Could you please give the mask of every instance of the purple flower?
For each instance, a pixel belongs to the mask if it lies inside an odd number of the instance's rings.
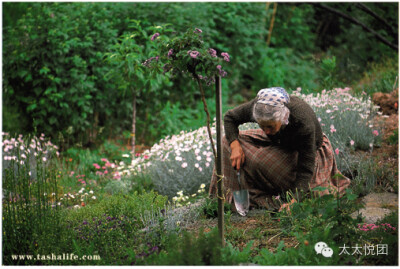
[[[215,50],[211,48],[208,50],[208,51],[212,58],[213,57],[217,57],[217,53],[216,50]]]
[[[159,33],[155,33],[151,38],[151,41],[153,41],[159,36],[161,35]]]
[[[201,54],[197,51],[190,51],[189,55],[190,55],[191,58],[196,58]]]
[[[202,30],[197,28],[196,27],[194,33],[202,33]]]
[[[227,74],[227,72],[223,70],[222,71],[222,66],[221,65],[217,65],[217,67],[215,67],[219,70],[219,74],[221,77],[225,77]]]
[[[173,53],[173,49],[170,49],[167,56],[168,56],[168,59]]]
[[[223,52],[222,54],[221,52],[221,56],[223,56],[225,61],[229,62],[230,61],[230,57],[228,53]]]

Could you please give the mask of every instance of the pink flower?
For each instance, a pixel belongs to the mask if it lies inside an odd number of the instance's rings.
[[[197,51],[190,51],[189,55],[190,55],[191,58],[196,58],[201,54]]]
[[[173,53],[173,49],[170,49],[167,56],[169,59],[170,55],[171,57]]]
[[[183,169],[184,168],[185,168],[189,165],[185,162],[181,165]]]
[[[356,143],[352,140],[350,142],[351,147],[352,146]]]
[[[145,159],[149,159],[149,156],[145,155],[144,158]]]
[[[161,35],[159,33],[155,33],[151,38],[151,41],[153,41],[159,36]]]
[[[96,169],[100,169],[100,166],[96,163],[93,164],[93,165]]]
[[[120,176],[119,172],[115,172],[113,178],[114,179],[121,179],[121,174]]]
[[[105,162],[109,162],[108,161],[106,158],[102,158],[101,161]]]
[[[339,155],[339,149],[337,147],[335,150],[336,155]]]
[[[211,48],[208,50],[208,51],[212,58],[213,57],[217,57],[217,53],[216,50],[215,50]]]
[[[229,62],[230,61],[230,57],[228,53],[223,52],[222,54],[221,52],[221,56],[223,56],[225,61]]]
[[[196,27],[194,33],[202,33],[202,30],[197,28]]]
[[[378,130],[375,130],[372,132],[374,136],[378,136],[379,134]]]
[[[336,131],[336,130],[333,124],[332,126],[331,124],[330,129],[331,133],[337,132]]]

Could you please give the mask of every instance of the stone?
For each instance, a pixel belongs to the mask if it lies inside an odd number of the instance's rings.
[[[388,215],[392,212],[390,209],[375,207],[369,207],[371,208],[366,208],[360,209],[360,211],[355,212],[351,214],[351,217],[355,218],[358,216],[359,212],[364,219],[364,222],[368,224],[374,224],[378,222],[378,221],[382,219],[387,215]]]
[[[352,213],[350,217],[356,218],[360,212],[360,215],[365,219],[365,223],[374,224],[389,214],[394,210],[398,210],[398,194],[392,193],[371,193],[366,196],[362,198],[361,202],[364,204],[365,208],[363,208],[358,211]]]
[[[373,94],[372,99],[373,103],[374,103],[379,106],[380,106],[380,109],[384,115],[387,115],[396,114],[398,110],[398,88],[390,93],[386,93],[378,92]]]

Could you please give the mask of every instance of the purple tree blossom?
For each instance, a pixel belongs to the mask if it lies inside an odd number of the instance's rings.
[[[151,38],[151,41],[153,41],[159,36],[161,35],[159,33],[155,33]]]
[[[171,57],[173,53],[173,49],[170,49],[167,56],[168,56],[169,59]]]
[[[225,61],[229,62],[230,61],[230,57],[228,53],[223,52],[222,54],[221,52],[221,56],[223,56]]]
[[[188,52],[191,58],[196,58],[201,54],[197,51],[190,51]]]
[[[222,71],[222,66],[221,65],[217,65],[217,67],[216,67],[219,71],[219,73],[221,77],[225,77],[227,74],[227,72],[223,70]]]
[[[213,57],[217,57],[217,53],[216,50],[215,50],[211,48],[208,50],[208,51],[212,58]]]

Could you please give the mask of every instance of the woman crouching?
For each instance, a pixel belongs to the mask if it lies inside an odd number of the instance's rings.
[[[251,207],[261,207],[272,211],[284,208],[289,204],[281,204],[272,197],[292,191],[297,201],[301,200],[305,193],[317,187],[324,187],[326,191],[319,191],[320,195],[331,193],[341,195],[351,182],[338,171],[333,150],[329,140],[322,130],[319,122],[312,108],[304,101],[296,96],[289,96],[283,88],[275,87],[260,90],[256,98],[227,112],[224,117],[225,136],[223,140],[223,173],[224,197],[229,204],[234,202],[232,193],[240,188],[237,179],[237,171],[241,171],[244,181],[241,185],[241,189],[248,189]],[[257,122],[260,129],[240,131],[238,126],[248,122]],[[215,197],[217,193],[217,176],[214,171],[210,188],[210,196]]]

